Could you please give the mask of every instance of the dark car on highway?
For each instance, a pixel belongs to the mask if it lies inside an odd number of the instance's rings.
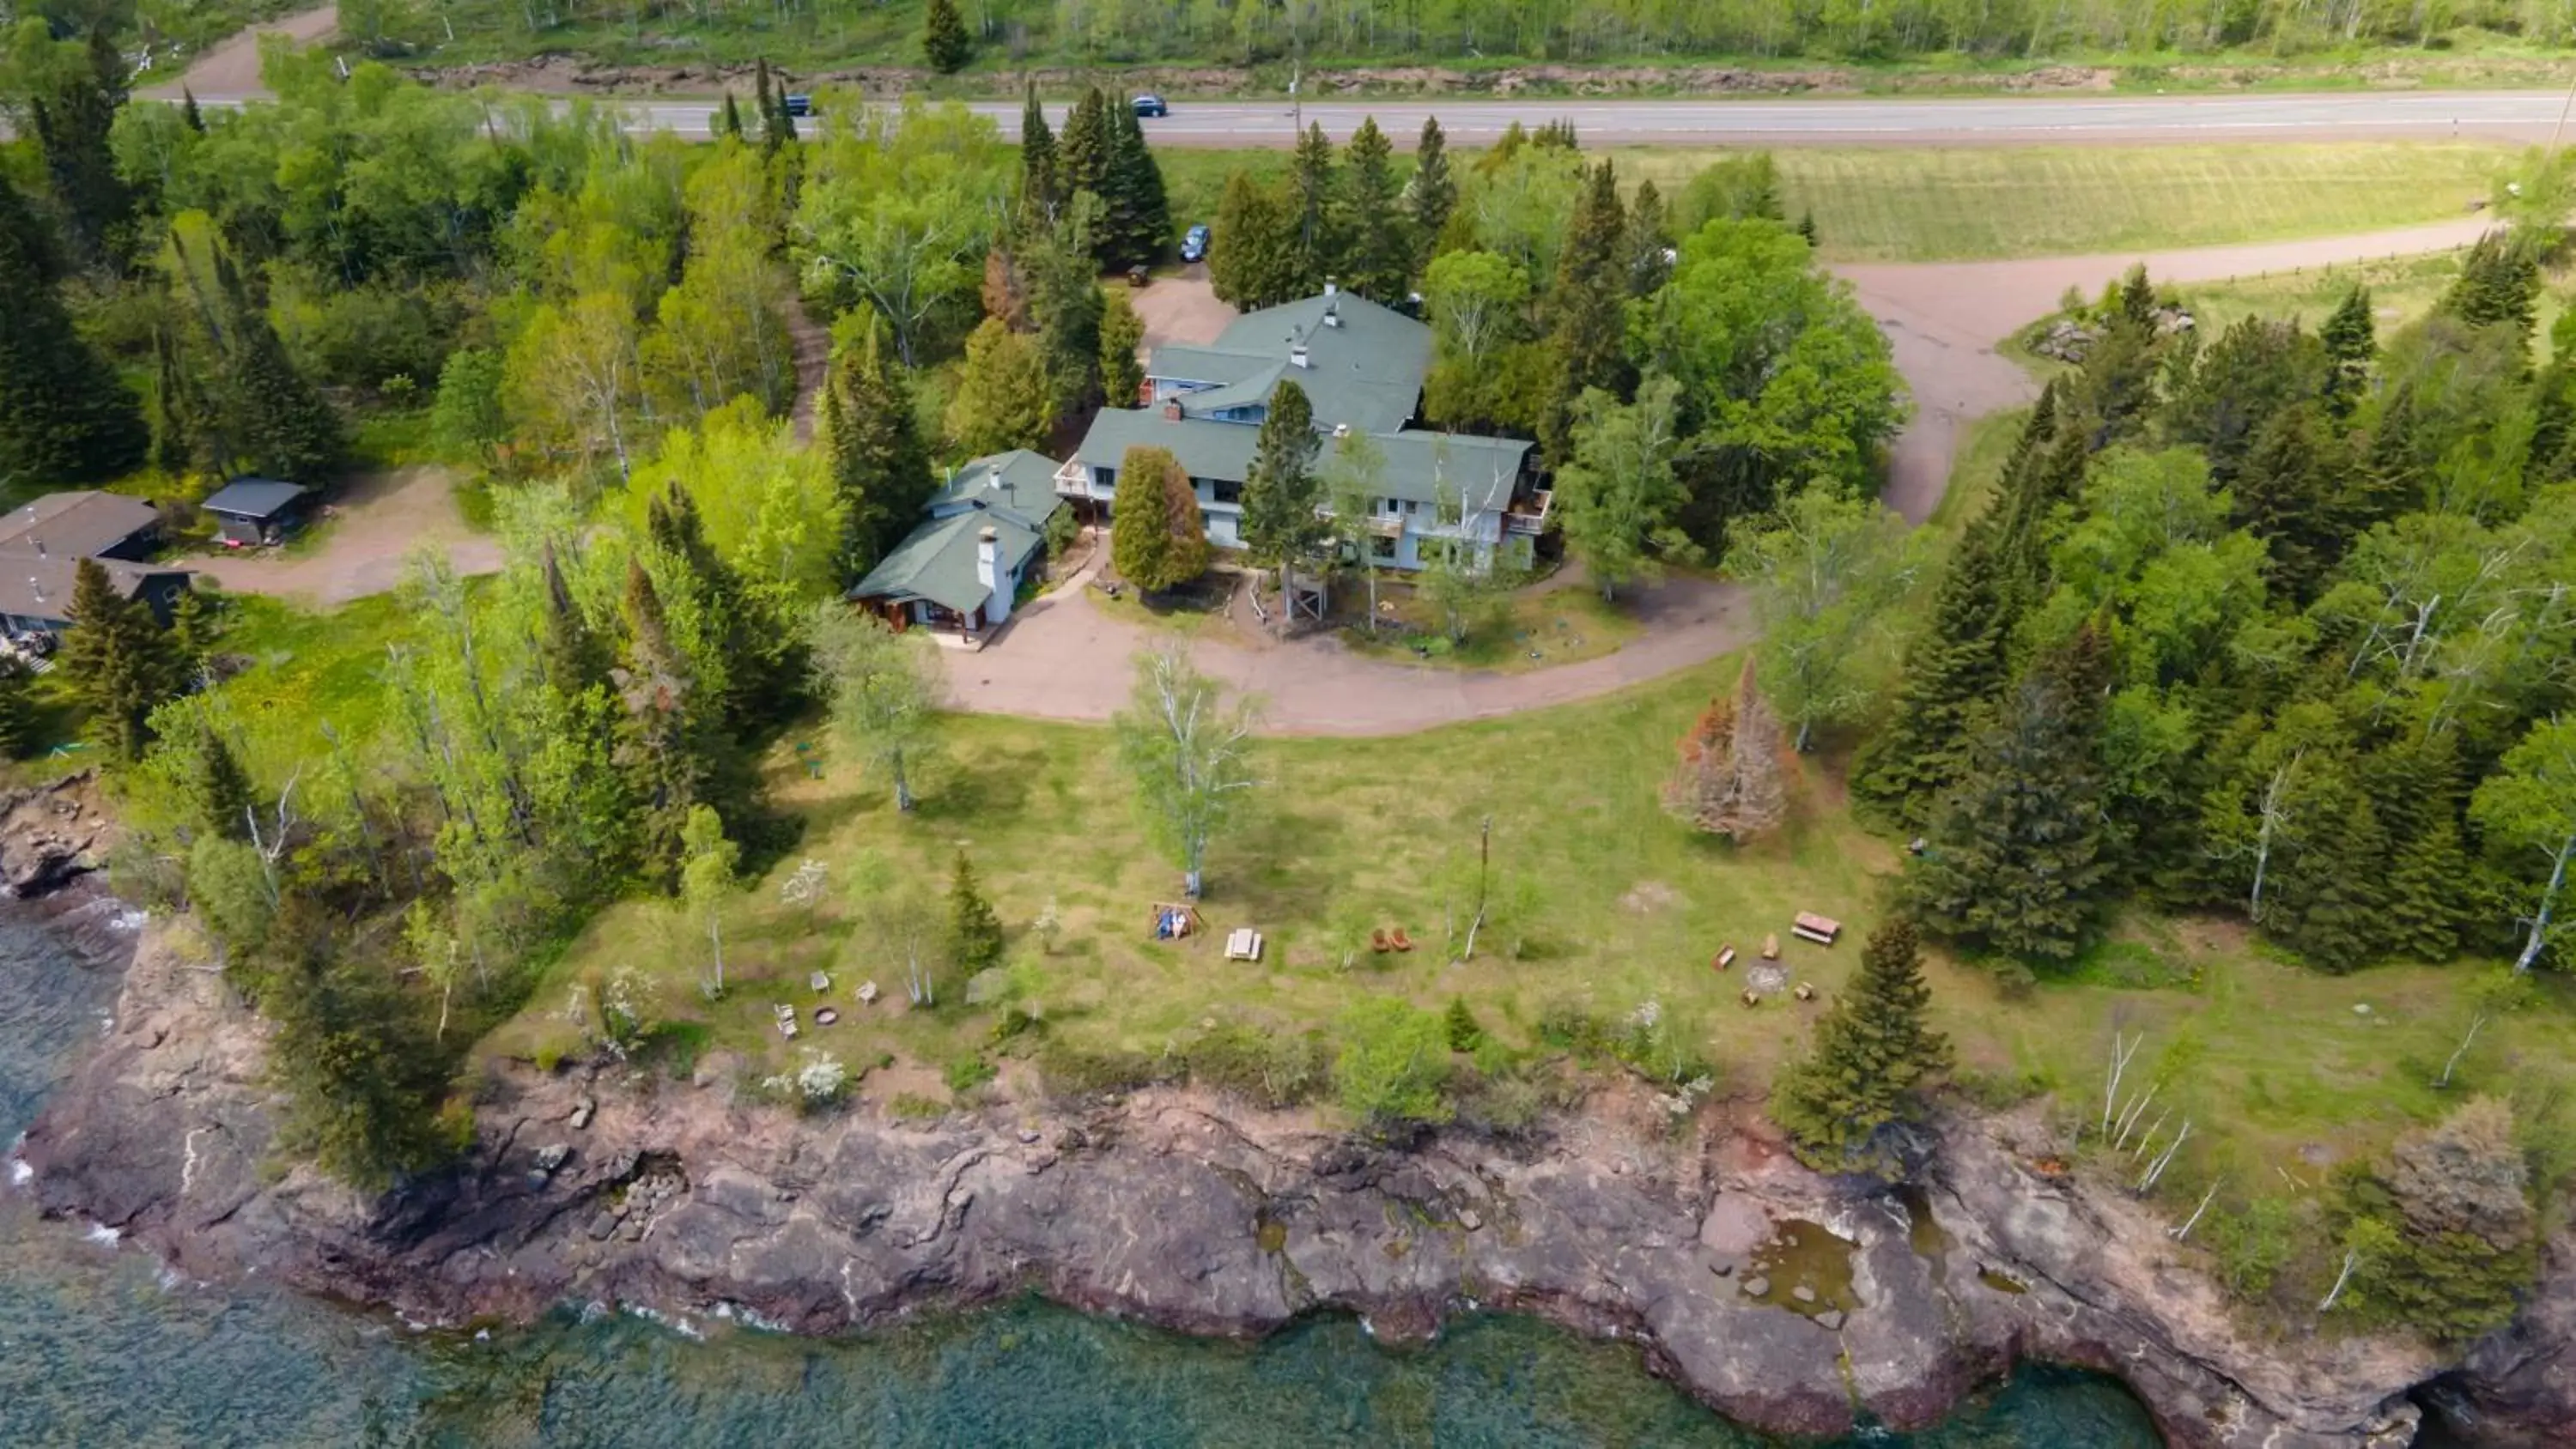
[[[1210,227],[1205,224],[1197,224],[1189,228],[1180,249],[1181,261],[1193,263],[1200,261],[1206,256],[1211,238]]]
[[[1147,93],[1135,96],[1131,103],[1134,114],[1140,118],[1160,118],[1168,115],[1168,107],[1164,99],[1158,95]]]

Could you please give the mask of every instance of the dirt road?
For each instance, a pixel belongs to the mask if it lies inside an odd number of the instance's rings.
[[[2053,311],[2069,287],[2090,295],[2140,261],[2158,281],[2186,283],[2347,264],[2390,256],[2446,250],[2468,245],[2487,225],[2479,218],[2369,234],[2155,253],[2028,258],[1986,262],[1847,265],[1836,267],[1890,338],[1897,365],[1913,393],[1917,414],[1894,447],[1885,500],[1909,521],[1922,522],[1939,503],[1966,422],[2035,399],[2038,386],[2021,366],[1994,349],[2021,328]]]
[[[499,572],[504,562],[498,540],[472,532],[457,507],[452,473],[440,466],[420,466],[367,477],[350,485],[332,506],[325,533],[301,550],[264,550],[222,554],[183,562],[229,590],[289,597],[325,609],[398,588],[413,552],[424,547],[442,550],[458,574],[468,576]]]
[[[337,5],[327,5],[247,29],[221,42],[195,59],[179,78],[135,91],[140,96],[165,100],[179,100],[183,86],[202,100],[240,100],[266,95],[259,73],[259,45],[262,38],[275,33],[301,44],[319,40],[337,29]]]

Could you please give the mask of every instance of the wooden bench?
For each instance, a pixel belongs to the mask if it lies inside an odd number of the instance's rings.
[[[1833,945],[1842,928],[1839,921],[1813,914],[1801,912],[1795,917],[1792,934],[1800,939],[1827,946]]]
[[[1730,968],[1737,956],[1737,949],[1731,944],[1726,944],[1713,960],[1713,970],[1724,971]]]

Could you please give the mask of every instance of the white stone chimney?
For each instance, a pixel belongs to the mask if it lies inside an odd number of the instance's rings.
[[[1013,601],[1011,582],[1003,576],[999,558],[998,531],[988,524],[979,532],[977,547],[977,579],[988,589],[989,597],[984,612],[987,626],[997,626],[1008,619]]]
[[[1338,287],[1337,282],[1328,278],[1323,285],[1323,295],[1328,298],[1338,295]]]
[[[1308,369],[1311,365],[1310,351],[1306,343],[1301,340],[1292,344],[1289,353],[1289,362],[1291,366],[1301,369]]]

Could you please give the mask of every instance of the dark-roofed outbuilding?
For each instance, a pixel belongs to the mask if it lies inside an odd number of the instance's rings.
[[[154,506],[138,498],[92,490],[75,490],[44,495],[0,517],[0,550],[63,558],[93,557],[141,561],[158,545],[159,516]]]
[[[234,547],[277,543],[302,525],[312,491],[295,483],[255,478],[244,478],[235,480],[205,500],[202,507],[216,518],[223,540]]]
[[[12,551],[0,553],[0,627],[11,633],[43,632],[60,633],[71,627],[70,610],[75,589],[79,559]],[[112,585],[123,598],[144,600],[162,624],[169,624],[180,599],[190,588],[189,572],[111,560],[100,560]]]

